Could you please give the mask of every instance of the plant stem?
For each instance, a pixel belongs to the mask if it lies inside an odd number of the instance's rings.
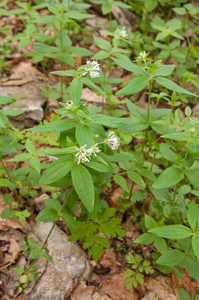
[[[104,74],[103,83],[104,85],[105,83],[107,70],[109,66],[110,58],[111,57],[108,57],[106,63]],[[103,96],[102,99],[102,113],[104,114],[105,99],[105,96]]]
[[[133,182],[129,193],[129,197],[128,200],[130,201],[132,196],[133,190],[133,189],[135,182]]]
[[[112,28],[111,23],[112,19],[112,15],[110,11],[109,16],[109,20],[110,30]]]
[[[3,166],[10,181],[12,181],[12,180],[6,168],[2,159],[1,154],[0,156],[0,160]]]
[[[151,93],[151,80],[149,80],[149,85],[148,100],[148,124],[150,121],[150,107]]]
[[[63,52],[63,38],[62,33],[63,29],[62,25],[62,21],[60,21],[60,33],[61,47],[61,52]],[[63,99],[63,76],[61,76],[61,102]],[[61,62],[61,69],[63,72],[63,62]]]
[[[45,66],[43,59],[41,62],[42,68],[44,75],[45,85],[47,93],[47,101],[44,112],[44,117],[46,115],[49,103],[49,99],[48,86],[47,78]]]

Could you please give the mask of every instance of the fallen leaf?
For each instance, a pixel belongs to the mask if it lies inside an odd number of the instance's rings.
[[[1,86],[20,86],[26,84],[26,83],[34,81],[33,79],[24,78],[20,80],[10,80],[3,83],[4,82],[1,82]]]
[[[158,299],[159,300],[178,300],[174,294],[171,286],[171,278],[163,276],[159,276],[155,279],[149,278],[149,280],[144,283],[144,285],[147,291],[153,292]]]
[[[79,284],[75,290],[70,296],[71,300],[98,300],[102,297],[97,293],[99,292],[95,291],[95,287],[93,286],[88,286],[83,283],[79,283]]]
[[[33,67],[31,63],[29,62],[20,61],[20,62],[12,67],[11,71],[14,73],[18,74],[35,75],[38,77],[40,77],[42,80],[44,77],[44,75],[34,67]]]

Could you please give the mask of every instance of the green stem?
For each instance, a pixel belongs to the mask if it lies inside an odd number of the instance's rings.
[[[185,28],[187,41],[189,49],[190,47],[191,49],[191,45],[188,34],[188,29],[187,31],[188,27],[187,24],[188,26],[188,14],[187,12],[186,17]],[[188,52],[189,54],[189,51]]]
[[[3,166],[10,181],[12,181],[12,180],[5,166],[1,156],[0,155],[0,160]]]
[[[128,200],[130,201],[133,193],[133,189],[135,182],[133,182],[129,193],[129,197]]]
[[[151,80],[149,80],[149,85],[148,100],[148,122],[150,122],[150,108],[151,94]]]
[[[112,15],[110,11],[109,16],[109,20],[110,30],[112,28],[111,23],[112,19]]]
[[[173,200],[173,206],[175,203],[176,195],[178,187],[178,185],[177,183],[175,188]]]
[[[105,84],[106,74],[109,66],[110,58],[111,57],[107,58],[106,63],[105,69],[104,73],[103,84]],[[105,101],[105,97],[103,95],[102,100],[102,113],[104,114]]]
[[[49,103],[49,98],[48,87],[47,76],[44,62],[42,59],[41,66],[42,64],[42,69],[44,74],[45,88],[46,86],[47,96],[47,101],[44,112],[44,115],[46,115]]]
[[[60,33],[61,47],[61,52],[63,52],[63,39],[62,32],[63,28],[62,25],[62,21],[60,21]],[[61,76],[61,102],[63,99],[63,76]],[[61,69],[63,72],[63,62],[61,62]]]

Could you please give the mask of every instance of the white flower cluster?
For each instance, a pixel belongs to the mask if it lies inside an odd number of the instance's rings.
[[[138,57],[137,58],[141,60],[145,60],[145,59],[147,55],[145,51],[141,52],[140,52]]]
[[[113,131],[110,131],[107,139],[107,143],[112,150],[116,150],[119,146],[120,144],[118,139]]]
[[[81,162],[84,163],[89,162],[90,156],[92,155],[97,156],[96,152],[97,153],[101,151],[100,150],[97,146],[97,144],[94,144],[91,148],[87,149],[84,148],[88,145],[86,143],[86,145],[79,147],[81,148],[77,148],[75,149],[79,152],[74,156],[76,156],[78,160],[77,163],[80,164]]]
[[[85,76],[87,74],[91,76],[91,78],[101,77],[100,76],[100,75],[99,71],[101,70],[99,66],[100,66],[98,62],[96,61],[92,61],[88,60],[87,63],[88,67],[86,68],[85,69],[85,73],[84,71],[83,76]]]
[[[194,128],[190,128],[190,133],[193,134],[195,133],[195,128],[193,127]]]
[[[124,38],[128,36],[126,32],[125,27],[123,27],[123,29],[118,31],[118,35]]]
[[[65,109],[72,111],[73,111],[77,110],[78,106],[74,106],[73,102],[71,100],[69,105],[69,103],[66,104]]]

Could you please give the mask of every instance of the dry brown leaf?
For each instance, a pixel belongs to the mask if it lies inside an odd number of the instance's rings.
[[[40,76],[42,80],[44,77],[44,75],[34,67],[32,65],[30,62],[26,62],[22,61],[20,62],[16,65],[13,66],[11,70],[14,73],[18,74],[35,75],[38,77]]]
[[[88,286],[83,283],[79,283],[79,284],[75,290],[70,296],[71,300],[99,300],[101,296],[96,292],[95,291],[95,287],[93,286]]]
[[[147,291],[153,292],[158,299],[159,300],[178,300],[174,294],[171,286],[171,278],[163,276],[159,276],[155,279],[149,278],[149,280],[144,283],[144,285]]]
[[[16,80],[10,80],[5,82],[1,82],[1,86],[20,86],[26,84],[26,83],[34,81],[33,79],[23,78],[24,79]]]
[[[20,251],[21,251],[18,243],[14,239],[10,238],[9,240],[10,242],[10,246],[8,251],[12,254],[12,261],[15,261],[18,257],[20,255]]]
[[[92,102],[96,102],[101,104],[103,99],[103,96],[97,96],[96,92],[93,91],[88,88],[84,88],[82,93],[82,97],[80,97],[84,100]]]
[[[178,295],[179,289],[182,288],[188,292],[191,297],[193,297],[195,293],[197,288],[199,288],[199,282],[192,278],[188,273],[186,269],[184,271],[184,279],[180,279],[176,277],[174,271],[172,273],[172,287],[178,300],[180,300],[179,296]]]
[[[114,275],[103,284],[102,287],[99,292],[100,295],[106,294],[114,300],[138,300],[140,299],[139,294],[134,290],[136,289],[128,290],[127,291],[126,286],[124,282],[127,279],[123,276],[124,272],[122,272],[122,273]]]

